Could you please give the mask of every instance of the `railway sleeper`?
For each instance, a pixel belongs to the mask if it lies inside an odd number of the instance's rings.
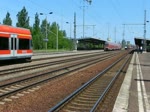
[[[82,105],[83,106],[77,106],[79,107],[75,106],[68,105],[67,107],[62,110],[68,110],[68,112],[72,111],[77,112],[75,111],[80,112],[88,112],[91,108],[93,106],[87,105],[86,107]]]
[[[87,103],[87,101],[86,100],[74,99],[74,102],[79,103]],[[93,103],[97,101],[98,100],[90,99],[89,102]]]
[[[83,94],[81,95],[80,96],[80,97],[91,98],[99,98],[100,94],[91,94],[93,95],[89,94]]]

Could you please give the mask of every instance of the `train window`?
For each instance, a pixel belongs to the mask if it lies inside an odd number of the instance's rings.
[[[19,39],[19,49],[21,50],[25,50],[30,49],[30,40],[28,39]]]
[[[9,38],[1,37],[0,38],[0,50],[8,50],[9,48]]]

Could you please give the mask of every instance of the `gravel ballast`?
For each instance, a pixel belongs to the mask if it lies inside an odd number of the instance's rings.
[[[56,79],[49,82],[45,84],[40,86],[39,89],[36,90],[32,92],[25,91],[28,93],[20,93],[24,96],[20,96],[17,98],[12,98],[11,97],[12,101],[8,101],[4,103],[6,104],[0,104],[0,112],[46,112],[55,105],[78,88],[89,80],[104,69],[108,66],[113,62],[118,59],[119,56],[115,57],[110,60],[105,61],[82,70],[76,72]],[[34,89],[33,87],[32,91]]]

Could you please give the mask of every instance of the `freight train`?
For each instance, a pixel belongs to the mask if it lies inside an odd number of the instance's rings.
[[[108,51],[117,50],[121,50],[121,45],[119,44],[106,41],[104,47],[104,51]]]
[[[0,25],[0,60],[5,60],[20,59],[24,60],[28,59],[32,59],[31,58],[33,54],[32,47],[32,38],[31,33],[29,29],[14,27],[6,25]]]

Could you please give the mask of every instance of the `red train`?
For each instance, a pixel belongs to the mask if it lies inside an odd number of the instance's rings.
[[[104,47],[104,51],[108,51],[117,50],[121,50],[121,45],[119,44],[106,41]]]
[[[4,25],[0,25],[0,60],[4,60],[19,59],[31,59],[33,53],[32,48],[32,38],[31,33],[29,29],[15,27]]]

